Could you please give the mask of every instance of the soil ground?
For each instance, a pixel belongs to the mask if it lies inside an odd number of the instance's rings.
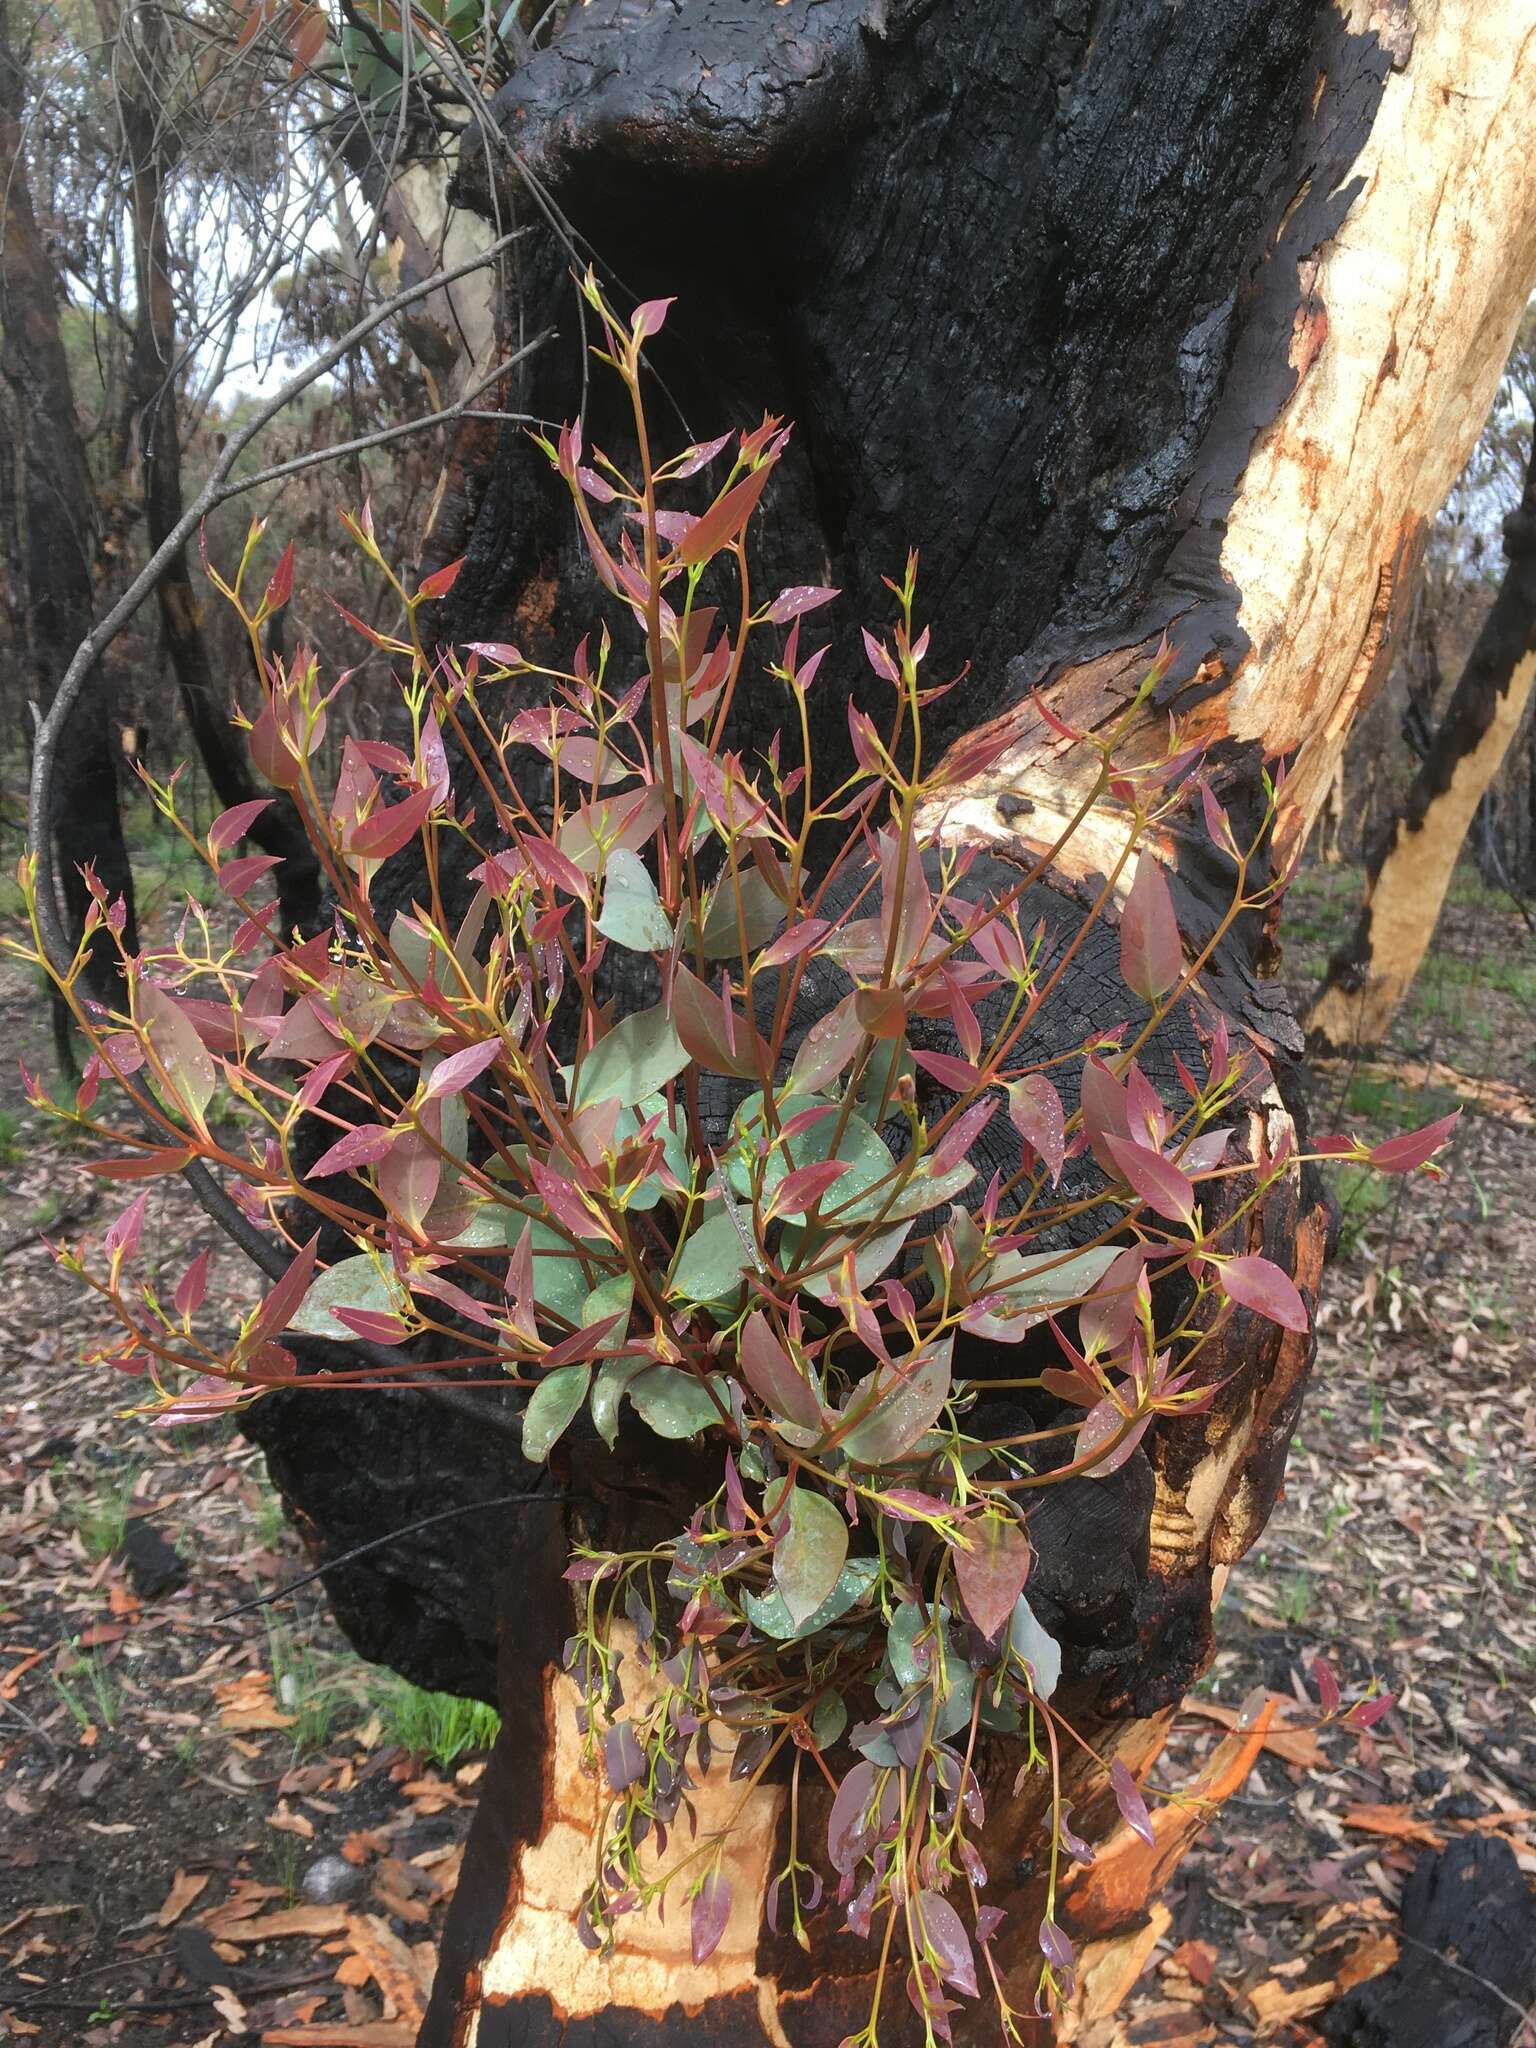
[[[413,2039],[489,1733],[484,1712],[422,1694],[356,1661],[329,1622],[314,1585],[252,1609],[306,1567],[253,1452],[226,1428],[154,1432],[127,1414],[134,1388],[77,1364],[105,1320],[52,1262],[43,1236],[102,1229],[120,1200],[7,1081],[0,1184],[0,2038],[91,2048],[205,2048],[235,2040],[405,2048]],[[1509,905],[1468,885],[1448,907],[1427,970],[1382,1059],[1317,1068],[1311,1084],[1318,1126],[1386,1134],[1467,1102],[1445,1182],[1339,1180],[1344,1232],[1321,1315],[1319,1365],[1283,1499],[1259,1548],[1230,1576],[1220,1654],[1157,1769],[1159,1787],[1184,1783],[1256,1684],[1297,1700],[1294,1719],[1181,1867],[1170,1928],[1125,2016],[1128,2040],[1215,2043],[1316,2040],[1308,2024],[1340,1979],[1381,1966],[1402,1877],[1424,1846],[1470,1828],[1502,1833],[1536,1875],[1536,1614],[1529,1500],[1536,1482],[1536,1231],[1536,943]],[[1285,971],[1304,993],[1353,905],[1357,875],[1319,868],[1299,878]],[[242,1276],[180,1183],[156,1182],[147,1242],[173,1277],[202,1244],[215,1250],[212,1294],[233,1304]],[[1311,1660],[1323,1654],[1351,1693],[1379,1683],[1397,1702],[1371,1735],[1304,1726]],[[0,1046],[47,1070],[47,1004],[22,967],[0,967]]]

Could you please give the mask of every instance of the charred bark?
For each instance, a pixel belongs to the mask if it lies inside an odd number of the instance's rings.
[[[1530,37],[1458,0],[1415,34],[1399,1],[1341,16],[1319,0],[996,8],[981,1],[687,0],[677,8],[594,0],[497,97],[495,124],[516,158],[499,190],[471,182],[496,149],[463,148],[460,195],[546,225],[523,259],[524,318],[566,333],[520,373],[508,405],[550,420],[584,414],[588,438],[622,459],[625,426],[585,389],[571,251],[610,260],[633,298],[678,295],[654,355],[661,429],[672,446],[776,410],[797,422],[756,557],[760,591],[813,580],[841,587],[841,634],[885,615],[879,579],[918,544],[937,671],[973,666],[938,709],[945,740],[991,726],[1008,748],[928,823],[1017,865],[1050,848],[1076,802],[1074,768],[1032,703],[1038,687],[1069,722],[1094,728],[1119,717],[1165,631],[1176,653],[1143,728],[1150,747],[1177,710],[1209,744],[1212,782],[1237,818],[1255,815],[1264,760],[1297,753],[1280,835],[1294,845],[1331,779],[1350,720],[1382,676],[1422,528],[1480,424],[1536,268]],[[448,1611],[485,1644],[485,1588],[502,1584],[499,1693],[506,1719],[450,1925],[424,2042],[832,2043],[857,2027],[870,1957],[830,1925],[811,1962],[758,1928],[783,1794],[756,1811],[736,1889],[748,1915],[701,1974],[650,1925],[596,1977],[570,1931],[561,1861],[597,1824],[562,1743],[571,1708],[554,1668],[567,1617],[555,1574],[572,1536],[619,1545],[630,1528],[676,1530],[688,1474],[625,1447],[616,1459],[578,1441],[557,1507],[450,1525],[430,1558],[407,1541],[335,1583],[365,1651],[426,1675]],[[1078,1726],[1137,1769],[1155,1755],[1174,1702],[1210,1653],[1214,1584],[1264,1526],[1301,1405],[1311,1345],[1240,1315],[1208,1370],[1225,1385],[1210,1415],[1159,1426],[1122,1487],[1069,1490],[1039,1522]],[[484,472],[470,431],[452,487],[471,536],[444,630],[563,653],[602,607],[583,575],[568,512],[513,435]],[[400,1526],[429,1428],[434,1459],[485,1458],[513,1486],[518,1464],[401,1395],[370,1429],[368,1463],[356,1458],[358,1398],[290,1394],[257,1406],[250,1421],[324,1555],[341,1523]],[[1287,1067],[1302,1041],[1270,974],[1270,934],[1247,925],[1203,980],[1253,1062],[1240,1120],[1248,1159],[1292,1132]],[[1117,1841],[1066,1913],[1112,1982],[1156,1936],[1148,1902],[1187,1838],[1172,1826],[1149,1851]],[[989,1863],[1003,1871],[1012,1961],[1039,1920],[1040,1873],[1020,1862],[1039,1822],[999,1746]],[[1322,1205],[1297,1176],[1270,1196],[1251,1247],[1283,1263],[1315,1300],[1326,1237]],[[1128,1008],[1119,978],[1089,946],[1042,1026],[1062,1050]],[[1162,840],[1186,932],[1198,942],[1230,895],[1231,874],[1203,842]],[[1121,844],[1113,809],[1078,838],[1041,892],[1053,930],[1082,918],[1082,887]],[[878,688],[851,658],[817,687],[814,745],[833,773],[846,747],[846,706]],[[744,691],[730,743],[751,751],[787,721],[772,684]],[[1497,252],[1460,227],[1497,193],[1506,217]],[[1352,253],[1390,248],[1402,296],[1383,295]],[[1089,1832],[1111,1825],[1102,1785],[1083,1784]],[[1250,1753],[1245,1736],[1217,1772],[1227,1791]]]
[[[1536,443],[1533,439],[1520,504],[1504,521],[1505,575],[1460,677],[1403,803],[1368,850],[1363,904],[1349,939],[1335,953],[1305,1019],[1309,1041],[1340,1049],[1375,1046],[1385,1035],[1429,947],[1462,846],[1523,719],[1536,677]]]
[[[0,366],[14,397],[20,445],[27,665],[40,711],[46,709],[75,650],[91,629],[93,612],[92,486],[59,324],[59,286],[33,211],[22,131],[27,89],[23,56],[13,41],[10,8],[0,6],[0,180],[3,184],[3,218],[0,222]],[[111,897],[121,896],[128,912],[123,941],[136,949],[132,877],[119,809],[116,761],[103,677],[98,670],[78,701],[52,784],[52,818],[70,930],[79,935],[90,899],[80,871],[88,864]],[[86,982],[98,1001],[114,1001],[119,993],[113,948],[97,942],[89,951]]]
[[[143,41],[139,59],[117,93],[130,169],[136,311],[126,384],[127,411],[134,428],[149,549],[157,552],[184,513],[179,381],[184,367],[178,341],[166,207],[169,169],[164,113],[145,88],[156,74],[164,25],[152,12],[129,12],[130,32],[119,15],[116,33],[133,32]],[[163,638],[184,715],[219,802],[227,808],[267,793],[257,785],[230,714],[236,692],[217,682],[202,622],[202,604],[194,589],[185,546],[171,554],[155,591]],[[310,932],[320,918],[320,866],[291,798],[280,791],[248,831],[251,841],[282,863],[274,872],[282,927]]]

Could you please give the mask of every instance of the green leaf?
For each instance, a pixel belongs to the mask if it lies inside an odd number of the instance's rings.
[[[370,1256],[361,1254],[338,1261],[318,1275],[287,1329],[292,1333],[323,1337],[342,1342],[361,1341],[356,1335],[329,1313],[333,1307],[340,1307],[397,1315],[401,1308],[386,1279],[387,1268],[381,1269]]]
[[[1095,1247],[1066,1259],[1060,1252],[1006,1253],[991,1262],[970,1283],[971,1295],[993,1303],[985,1312],[973,1311],[965,1317],[965,1328],[975,1336],[1014,1343],[1061,1305],[1078,1300],[1088,1293],[1125,1247]]]
[[[818,1229],[812,1249],[816,1263],[828,1258],[834,1262],[824,1270],[797,1282],[802,1291],[827,1304],[834,1301],[842,1259],[848,1250],[853,1249],[856,1284],[864,1291],[893,1263],[914,1226],[910,1218],[863,1239],[850,1235],[826,1235]],[[789,1223],[783,1231],[779,1256],[786,1273],[792,1273],[804,1247],[806,1234],[802,1226]]]
[[[590,1364],[575,1364],[558,1368],[542,1379],[535,1389],[524,1413],[522,1445],[523,1456],[533,1462],[543,1461],[585,1401],[592,1370]]]
[[[897,1086],[903,1078],[915,1080],[916,1068],[904,1038],[874,1042],[855,1096],[855,1107],[871,1125],[877,1126],[891,1117],[895,1103]],[[885,1115],[880,1114],[883,1099]]]
[[[674,936],[671,924],[661,905],[654,882],[640,857],[625,847],[615,847],[607,858],[602,912],[596,921],[596,929],[622,946],[638,952],[651,953],[670,948]]]
[[[1007,1512],[988,1512],[969,1520],[952,1552],[955,1573],[962,1602],[981,1635],[989,1640],[997,1637],[1012,1613],[1029,1572],[1032,1556],[1030,1540],[1022,1524]]]
[[[839,1115],[834,1111],[788,1141],[776,1143],[763,1164],[763,1192],[770,1193],[792,1168],[835,1158],[848,1168],[827,1197],[826,1208],[840,1225],[875,1214],[891,1190],[894,1161],[891,1153],[864,1117],[850,1112],[842,1133],[838,1132]],[[756,1091],[742,1102],[732,1119],[732,1144],[728,1166],[729,1179],[740,1194],[749,1194],[758,1145],[766,1134],[762,1092]],[[791,1092],[779,1103],[778,1118],[780,1126],[805,1109],[821,1106],[812,1097]],[[880,1194],[861,1204],[855,1198],[881,1180],[886,1180]]]
[[[847,1557],[848,1528],[843,1516],[828,1498],[805,1487],[790,1486],[786,1503],[781,1496],[772,1513],[775,1522],[781,1512],[787,1513],[787,1526],[777,1540],[773,1556],[773,1577],[791,1619],[797,1627],[831,1595]]]
[[[629,1385],[630,1400],[640,1417],[655,1434],[672,1440],[695,1436],[706,1427],[720,1422],[722,1408],[729,1414],[729,1383],[723,1375],[711,1375],[710,1383],[721,1397],[718,1407],[704,1385],[690,1373],[670,1366],[653,1366],[639,1374]]]
[[[622,1314],[627,1318],[632,1306],[634,1294],[634,1280],[632,1274],[625,1272],[604,1279],[587,1295],[580,1312],[579,1321],[583,1327],[599,1322],[611,1316]]]
[[[935,1733],[941,1740],[969,1721],[974,1688],[974,1674],[954,1650],[949,1640],[949,1615],[939,1608],[936,1629],[930,1626],[930,1619],[915,1602],[899,1606],[888,1631],[887,1650],[894,1676],[903,1688],[932,1682],[941,1670],[948,1690],[937,1719]]]
[[[591,1396],[591,1413],[594,1426],[610,1450],[615,1447],[618,1433],[620,1408],[624,1394],[637,1375],[652,1368],[644,1357],[631,1356],[605,1360],[599,1366]]]
[[[1060,1644],[1046,1632],[1034,1614],[1025,1596],[1021,1594],[1016,1602],[1009,1632],[1012,1649],[1029,1664],[1033,1674],[1033,1689],[1041,1700],[1049,1700],[1055,1690],[1061,1674],[1062,1656]]]
[[[174,1100],[199,1127],[216,1085],[216,1072],[212,1058],[189,1018],[166,991],[141,979],[134,990],[134,1012],[153,1052],[163,1066],[175,1093]]]
[[[709,892],[705,902],[702,939],[706,958],[740,957],[741,941],[735,889],[727,871]],[[773,936],[786,919],[786,907],[764,875],[752,867],[738,876],[747,943],[750,952]]]
[[[575,1101],[580,1106],[615,1098],[630,1105],[660,1089],[689,1064],[689,1056],[662,1006],[624,1018],[588,1053],[580,1071]]]
[[[821,1605],[796,1626],[779,1591],[775,1588],[760,1596],[747,1592],[742,1597],[742,1607],[754,1629],[777,1640],[804,1639],[837,1619],[869,1594],[879,1576],[879,1562],[871,1558],[850,1559],[838,1576],[836,1584]]]
[[[875,1467],[898,1457],[918,1440],[940,1415],[950,1389],[953,1340],[952,1335],[893,1366],[883,1366],[859,1382],[850,1394],[844,1413],[861,1411],[861,1417],[841,1439],[841,1447],[852,1463]]]
[[[810,1732],[818,1747],[824,1751],[832,1746],[846,1730],[849,1718],[847,1707],[840,1693],[829,1689],[821,1694],[813,1707],[809,1720]],[[851,1565],[839,1579],[839,1588],[851,1569]]]
[[[752,1255],[731,1215],[722,1210],[709,1218],[685,1243],[672,1276],[670,1292],[681,1299],[702,1303],[728,1300],[737,1293],[745,1267],[751,1263]]]

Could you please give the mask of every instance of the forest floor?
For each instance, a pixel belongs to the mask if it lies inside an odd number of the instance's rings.
[[[252,1608],[307,1568],[254,1452],[225,1427],[155,1432],[121,1412],[132,1393],[76,1366],[101,1324],[92,1302],[55,1271],[43,1237],[103,1228],[118,1204],[74,1145],[28,1110],[10,1080],[16,1057],[48,1067],[47,1003],[23,969],[0,965],[0,1042],[7,1055],[0,1156],[0,2036],[52,2048],[203,2048],[238,2040],[317,2048],[410,2048],[494,1722],[485,1710],[422,1693],[356,1660],[329,1621],[315,1585]],[[1258,1549],[1230,1575],[1218,1662],[1182,1716],[1155,1783],[1176,1791],[1260,1684],[1298,1702],[1293,1715],[1180,1870],[1169,1931],[1125,2016],[1127,2040],[1183,2043],[1316,2042],[1309,2022],[1343,1980],[1382,1967],[1403,1876],[1424,1848],[1466,1831],[1498,1832],[1536,1875],[1536,1536],[1526,1507],[1536,1489],[1536,1032],[1536,942],[1506,903],[1468,887],[1449,905],[1423,978],[1383,1060],[1314,1071],[1317,1122],[1382,1135],[1467,1103],[1443,1184],[1338,1177],[1345,1229],[1320,1316],[1320,1360],[1283,1498]],[[1286,972],[1299,992],[1311,987],[1359,886],[1350,870],[1308,870],[1295,887]],[[1310,1660],[1323,1654],[1352,1694],[1377,1681],[1397,1702],[1371,1735],[1306,1726]],[[156,1182],[147,1245],[173,1273],[215,1235],[179,1183]],[[242,1275],[218,1252],[210,1295],[233,1303]]]

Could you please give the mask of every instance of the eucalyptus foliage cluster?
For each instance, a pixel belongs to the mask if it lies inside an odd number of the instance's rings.
[[[989,1995],[1010,2038],[1021,2024],[994,1960],[977,1743],[998,1734],[1049,1779],[1046,1904],[1028,2000],[1047,2013],[1071,1993],[1075,1957],[1055,1910],[1065,1869],[1092,1856],[1061,1802],[1060,1648],[1030,1604],[1030,1506],[1044,1487],[1122,1467],[1155,1421],[1207,1407],[1230,1318],[1249,1311],[1304,1337],[1308,1310],[1288,1273],[1249,1246],[1267,1192],[1299,1163],[1242,1105],[1252,1072],[1199,979],[1236,917],[1271,906],[1280,887],[1264,856],[1279,780],[1251,840],[1240,839],[1175,725],[1156,759],[1118,757],[1141,699],[1103,733],[1056,732],[1092,768],[1074,818],[1011,888],[966,892],[974,855],[921,826],[1002,744],[982,736],[932,761],[915,558],[890,585],[893,619],[862,644],[890,707],[883,722],[850,705],[848,773],[816,761],[808,706],[827,652],[807,625],[835,590],[753,591],[747,532],[790,433],[778,419],[655,460],[642,398],[642,354],[668,302],[619,321],[589,278],[603,362],[630,394],[638,462],[630,474],[570,427],[540,446],[567,486],[594,571],[633,626],[633,641],[583,640],[561,671],[497,642],[435,646],[426,626],[457,565],[408,590],[361,513],[351,531],[398,604],[395,630],[353,624],[402,674],[399,738],[344,740],[334,787],[317,782],[317,753],[346,675],[327,683],[308,650],[267,658],[261,629],[292,593],[292,549],[254,603],[241,565],[212,579],[243,617],[266,688],[248,740],[256,768],[297,803],[331,884],[332,922],[310,937],[276,930],[268,857],[238,850],[261,804],[238,805],[199,837],[181,816],[175,777],[152,794],[205,860],[236,918],[189,904],[171,945],[121,960],[122,1002],[103,1015],[78,985],[83,952],[57,978],[93,1048],[79,1091],[56,1112],[117,1149],[97,1170],[129,1182],[205,1163],[292,1257],[235,1330],[205,1327],[206,1251],[164,1297],[139,1268],[147,1189],[96,1242],[58,1247],[60,1262],[111,1303],[120,1327],[99,1362],[140,1379],[156,1419],[179,1424],[247,1403],[276,1385],[392,1384],[430,1347],[434,1370],[525,1389],[523,1455],[561,1460],[576,1422],[670,1473],[687,1439],[710,1477],[684,1528],[653,1550],[578,1553],[567,1574],[579,1615],[564,1659],[612,1805],[576,1927],[591,1947],[673,1887],[689,1899],[696,1960],[718,1943],[733,1907],[720,1830],[669,1844],[674,1821],[713,1769],[753,1786],[789,1762],[796,1825],[768,1910],[800,1939],[830,1877],[847,1926],[880,1944],[870,2044],[892,1971],[938,2038],[957,2000]],[[1116,919],[1130,1021],[1050,1052],[1040,1022],[1095,922]],[[1090,812],[1112,812],[1122,847],[1079,929],[1062,944],[1023,905]],[[1199,946],[1185,944],[1156,847],[1190,804],[1232,873],[1231,906]],[[789,735],[748,760],[726,745],[733,702],[767,670],[789,706]],[[1205,1054],[1166,1101],[1138,1056],[1177,1011]],[[1344,1138],[1318,1148],[1402,1171],[1427,1160],[1445,1125],[1368,1150]],[[995,1433],[985,1397],[1005,1388],[1047,1395],[1050,1427]],[[796,1021],[803,976],[831,959],[848,990],[807,1029]],[[354,1343],[360,1364],[301,1375],[293,1338]],[[834,1793],[824,1842],[798,1828],[803,1769]],[[1122,1764],[1105,1771],[1127,1824],[1153,1839],[1144,1797]],[[1051,1362],[1006,1379],[1007,1351],[1039,1331]],[[978,1171],[980,1140],[1005,1122],[1012,1170]],[[420,880],[407,909],[377,909],[401,861]],[[122,910],[95,887],[92,930],[120,931]],[[986,1352],[984,1384],[956,1364]],[[625,1659],[647,1680],[626,1700]]]

